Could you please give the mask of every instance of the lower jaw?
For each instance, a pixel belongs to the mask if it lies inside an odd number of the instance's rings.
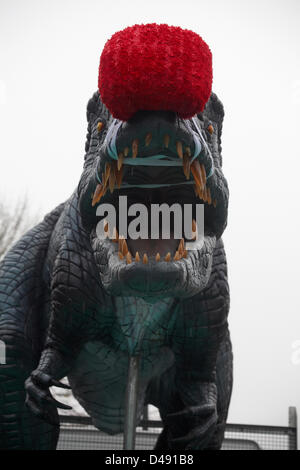
[[[143,298],[150,301],[158,300],[165,297],[184,298],[193,296],[205,288],[209,276],[214,245],[216,240],[214,236],[212,237],[204,237],[204,244],[201,250],[203,258],[203,264],[200,259],[199,267],[190,259],[190,255],[175,262],[173,258],[167,262],[162,258],[158,262],[154,256],[149,256],[146,264],[141,258],[138,263],[134,260],[128,264],[125,258],[121,260],[117,254],[117,250],[111,246],[113,250],[108,257],[108,265],[106,270],[101,275],[103,286],[110,295],[121,296],[131,296]],[[196,269],[197,275],[192,274]]]
[[[164,297],[174,296],[174,291],[176,284],[180,283],[180,279],[184,278],[182,270],[172,262],[158,262],[150,257],[147,264],[140,263],[124,264],[117,269],[116,272],[111,273],[112,277],[108,283],[104,282],[104,286],[109,293],[118,296],[132,296],[147,299],[158,299]]]

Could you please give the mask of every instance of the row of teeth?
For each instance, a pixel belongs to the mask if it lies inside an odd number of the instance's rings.
[[[212,203],[215,208],[217,203],[216,200],[212,200],[210,188],[205,185],[207,180],[205,166],[196,159],[192,163],[190,162],[191,152],[190,147],[186,147],[184,154],[182,144],[179,140],[176,144],[176,148],[178,156],[182,161],[183,169],[183,173],[188,181],[190,178],[190,173],[192,173],[195,182],[194,189],[196,196],[211,205]],[[129,147],[126,147],[123,151],[118,154],[118,161],[107,162],[105,166],[105,170],[102,174],[102,183],[98,184],[94,193],[92,196],[92,206],[95,206],[105,194],[108,188],[112,194],[116,185],[118,189],[120,189],[123,177],[123,163],[124,157],[127,157],[129,153]],[[132,158],[136,158],[138,154],[138,139],[134,139],[132,143]],[[145,140],[146,147],[150,144],[152,137],[151,133],[147,133]],[[164,143],[165,148],[168,148],[170,136],[165,134]]]
[[[136,252],[134,258],[128,247],[126,240],[121,236],[119,237],[116,227],[113,230],[113,236],[112,241],[118,244],[118,255],[121,260],[126,260],[126,264],[131,264],[133,261],[138,262],[142,261],[143,264],[147,264],[149,260],[147,253],[144,253],[141,257],[138,251]],[[185,243],[183,237],[180,241],[174,256],[173,257],[169,251],[162,260],[160,253],[156,253],[155,260],[156,262],[163,261],[168,262],[172,260],[177,261],[183,258],[187,258],[187,251],[185,247]],[[195,235],[194,240],[196,239],[197,235],[197,225],[195,220],[193,218],[192,225],[192,230]],[[108,223],[105,224],[104,231],[108,233]]]

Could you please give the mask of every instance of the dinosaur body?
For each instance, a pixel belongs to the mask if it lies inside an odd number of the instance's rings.
[[[48,387],[53,384],[50,379],[57,380],[67,375],[75,395],[91,416],[96,426],[109,433],[122,432],[124,423],[124,400],[129,355],[141,353],[142,361],[139,394],[139,412],[145,403],[152,403],[159,408],[165,427],[157,448],[217,448],[221,445],[231,390],[231,350],[227,324],[229,301],[225,253],[221,239],[209,240],[202,250],[201,259],[208,253],[208,278],[196,293],[192,283],[192,291],[185,296],[167,283],[162,286],[162,292],[141,294],[139,283],[135,297],[133,283],[123,292],[113,292],[124,287],[122,277],[118,287],[112,282],[112,291],[103,287],[107,279],[99,266],[102,253],[96,250],[89,226],[94,217],[90,203],[85,196],[91,183],[89,175],[95,188],[94,174],[95,156],[99,149],[98,120],[109,116],[97,93],[88,105],[88,117],[93,119],[94,128],[88,136],[85,169],[78,188],[67,202],[58,207],[41,224],[30,231],[12,248],[1,263],[0,274],[0,337],[6,344],[7,364],[1,366],[1,447],[6,448],[54,448],[58,434],[57,404],[49,400]],[[168,276],[170,267],[165,261],[159,261],[164,276]],[[140,263],[140,269],[150,269],[156,261],[150,259],[147,267]],[[25,380],[27,389],[29,407],[25,405]],[[117,245],[109,241],[108,252]],[[220,106],[218,99],[213,97],[214,103]],[[185,439],[180,442],[184,430]],[[140,339],[141,328],[144,336]]]
[[[60,379],[67,376],[74,394],[98,428],[108,433],[118,433],[124,430],[125,396],[129,359],[137,354],[140,358],[140,378],[138,390],[138,417],[144,405],[149,403],[158,407],[164,426],[155,448],[163,450],[194,449],[219,449],[222,444],[232,385],[232,355],[227,320],[229,305],[226,258],[221,237],[227,222],[228,194],[227,183],[222,171],[221,136],[224,111],[220,100],[212,92],[203,110],[188,120],[174,111],[150,109],[137,111],[126,121],[115,119],[96,92],[89,102],[87,109],[88,129],[84,167],[78,186],[70,198],[24,236],[7,254],[0,264],[0,339],[6,346],[6,363],[0,365],[0,449],[52,449],[56,447],[59,431],[58,407],[69,408],[54,399],[48,389],[52,386],[62,386]],[[204,222],[203,237],[197,237],[197,223],[192,220],[192,235],[176,236],[177,218],[172,218],[167,238],[159,225],[157,236],[151,238],[126,236],[120,221],[124,211],[120,201],[125,195],[132,210],[142,205],[152,213],[153,206],[166,204],[170,207],[190,207],[194,218],[197,204],[203,204]],[[119,215],[115,220],[101,221],[103,230],[111,237],[99,236],[100,211],[109,205]],[[188,116],[189,91],[181,102],[181,113]],[[125,225],[125,233],[132,223],[133,210]],[[114,110],[119,103],[111,93]],[[157,27],[150,24],[150,30],[157,34]],[[126,105],[127,95],[123,94],[122,103]],[[182,34],[177,28],[172,34]],[[158,79],[155,88],[161,89]]]

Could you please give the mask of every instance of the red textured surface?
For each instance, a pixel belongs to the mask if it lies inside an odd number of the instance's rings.
[[[200,36],[192,31],[164,24],[148,24],[144,25],[134,25],[114,34],[106,43],[101,55],[99,71],[99,91],[103,101],[114,117],[123,120],[128,120],[137,110],[169,110],[177,112],[180,117],[188,118],[202,111],[211,93],[212,79],[212,57],[210,49]]]

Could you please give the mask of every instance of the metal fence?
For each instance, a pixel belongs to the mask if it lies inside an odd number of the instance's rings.
[[[231,424],[226,424],[225,439],[223,445],[222,450],[297,450],[297,417],[295,407],[289,407],[289,423],[287,427],[257,425]],[[58,445],[58,450],[123,450],[123,434],[111,436],[100,431],[93,426],[90,417],[60,416],[61,430]],[[143,420],[137,429],[136,438],[136,450],[150,450],[154,448],[157,439],[162,427],[161,421]]]

